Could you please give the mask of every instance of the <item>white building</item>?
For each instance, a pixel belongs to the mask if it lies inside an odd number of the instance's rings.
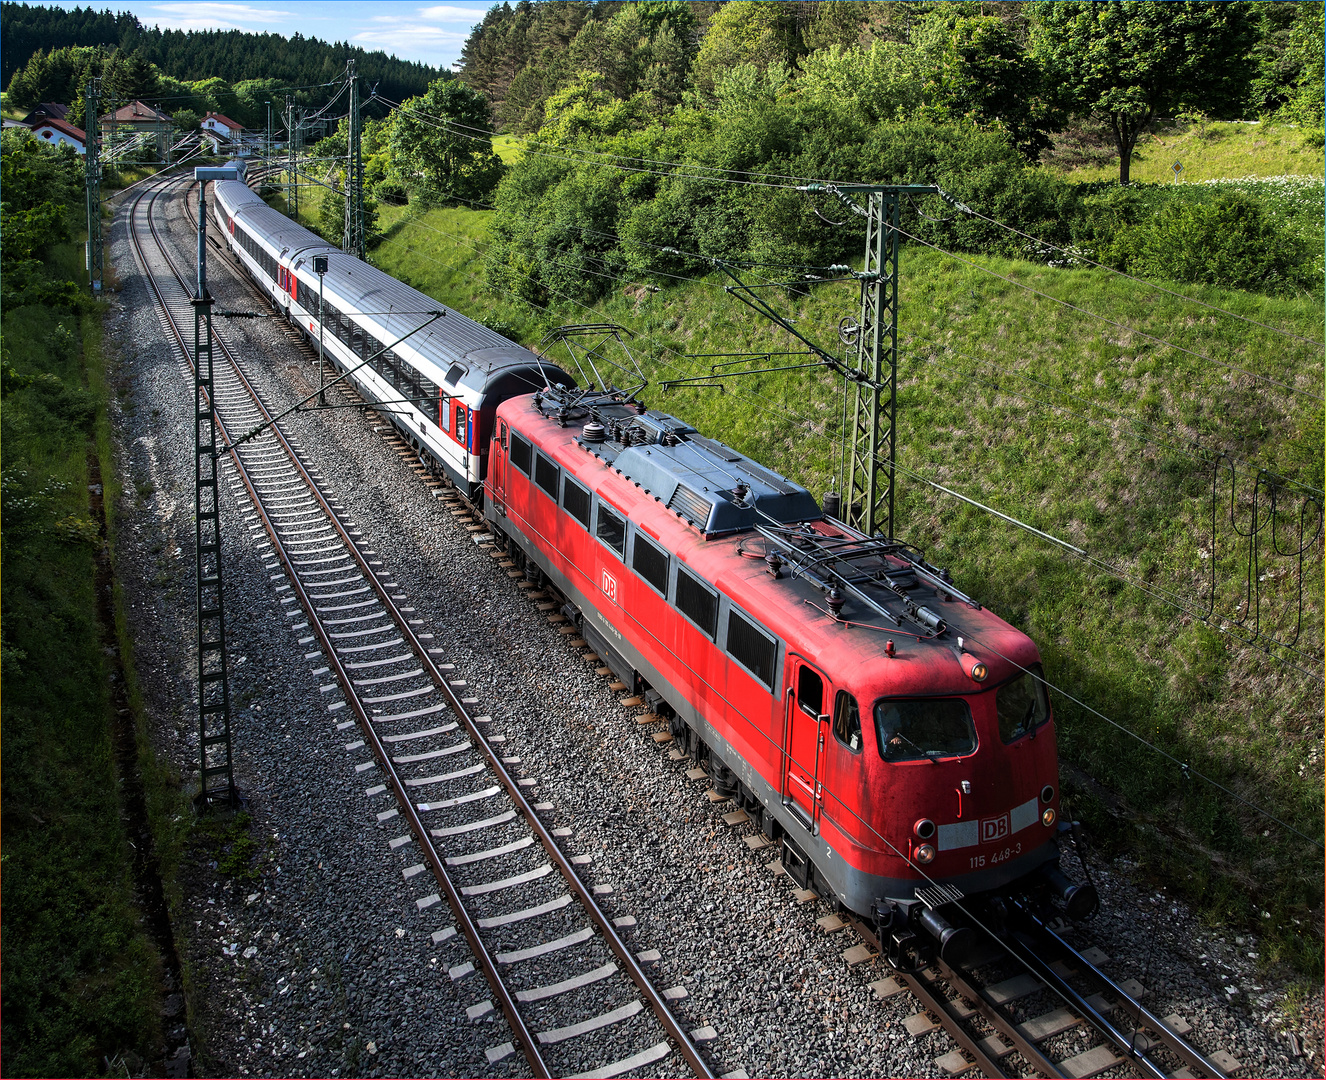
[[[53,146],[71,145],[77,154],[86,154],[86,135],[84,131],[63,120],[50,118],[34,123],[31,129],[34,137]]]

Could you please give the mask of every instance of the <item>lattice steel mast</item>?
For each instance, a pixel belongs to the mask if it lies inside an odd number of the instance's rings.
[[[900,201],[902,197],[939,193],[933,185],[843,185],[808,185],[805,190],[831,192],[867,221],[865,256],[862,270],[860,312],[856,330],[856,355],[847,377],[857,385],[853,424],[845,436],[850,442],[845,469],[843,500],[844,519],[868,535],[895,536],[895,485],[897,381],[897,299]],[[859,193],[867,197],[865,208],[846,196]]]
[[[286,197],[287,216],[297,220],[299,211],[299,187],[297,170],[298,166],[299,144],[302,121],[301,111],[295,104],[293,95],[287,94],[285,100],[287,140]]]
[[[359,90],[354,60],[350,59],[347,68],[347,76],[349,83],[349,119],[347,164],[345,190],[345,219],[342,250],[362,259],[366,256],[363,198],[363,171]]]
[[[85,89],[85,171],[87,226],[86,256],[90,287],[94,293],[101,293],[103,281],[104,253],[101,210],[101,171],[99,117],[101,79],[91,79]]]
[[[224,804],[235,806],[240,800],[233,773],[219,498],[219,469],[213,374],[212,303],[206,280],[206,181],[238,178],[236,168],[196,168],[194,173],[198,188],[197,289],[194,300],[195,557],[196,567],[198,710],[200,753],[200,789],[196,798],[201,805]]]

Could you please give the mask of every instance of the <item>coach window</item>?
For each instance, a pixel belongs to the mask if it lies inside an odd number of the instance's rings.
[[[563,487],[562,506],[570,516],[587,529],[589,529],[591,501],[589,491],[567,475],[563,481]]]
[[[535,478],[536,484],[555,501],[557,497],[560,471],[557,465],[541,453],[536,452],[535,461]]]
[[[678,566],[676,593],[676,607],[711,639],[715,638],[717,627],[718,604],[716,594],[684,567]]]
[[[597,537],[614,550],[620,556],[624,556],[625,544],[625,521],[621,516],[604,504],[600,503],[598,508],[596,532]]]
[[[425,379],[420,379],[418,387],[416,406],[432,423],[437,424],[439,419],[437,389],[436,385]]]
[[[456,401],[455,406],[454,429],[456,439],[464,444],[466,440],[466,409],[463,403]],[[555,498],[555,488],[553,492]]]
[[[823,712],[823,697],[824,689],[822,677],[813,669],[804,665],[799,669],[797,695],[798,703],[802,711],[813,717],[818,717]],[[731,637],[731,622],[729,628],[729,640]]]
[[[633,544],[632,566],[636,573],[662,595],[666,597],[669,573],[669,558],[666,552],[642,535],[637,527]]]
[[[509,458],[512,464],[523,473],[528,476],[531,468],[531,445],[513,430],[509,433],[511,442]]]
[[[859,707],[856,698],[845,691],[839,691],[836,696],[833,727],[835,738],[851,752],[856,754],[860,751],[862,739]]]
[[[727,652],[754,676],[760,682],[769,689],[773,687],[777,650],[777,643],[752,621],[733,608],[728,615]]]

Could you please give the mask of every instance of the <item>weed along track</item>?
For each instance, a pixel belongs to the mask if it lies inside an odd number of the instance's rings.
[[[408,831],[388,842],[392,850],[414,844],[421,860],[402,870],[406,879],[429,873],[439,889],[417,900],[420,911],[450,909],[430,938],[437,946],[460,934],[473,958],[449,967],[453,982],[480,971],[492,995],[465,1010],[474,1021],[497,1009],[509,1025],[509,1037],[486,1049],[490,1065],[520,1049],[534,1075],[615,1075],[644,1066],[668,1074],[714,1076],[695,1044],[709,1032],[687,1032],[668,1004],[687,995],[684,986],[658,988],[644,968],[658,954],[634,951],[624,936],[637,921],[629,915],[610,919],[595,898],[613,893],[611,883],[586,884],[574,867],[591,867],[591,856],[564,852],[560,843],[574,831],[543,824],[554,804],[529,800],[538,780],[515,773],[521,758],[504,753],[499,721],[474,712],[479,703],[443,656],[355,522],[308,467],[297,445],[277,424],[220,333],[215,340],[225,364],[215,379],[215,405],[226,442],[265,423],[272,426],[234,451],[232,487],[252,507],[248,528],[266,532],[271,579],[309,661],[332,719],[366,786],[378,822],[402,823]],[[152,278],[163,320],[186,357],[190,350],[183,323],[192,310],[184,278],[158,236],[153,212],[161,189],[141,194],[133,209],[133,236],[140,259]],[[588,967],[581,975],[564,978],[572,955]]]

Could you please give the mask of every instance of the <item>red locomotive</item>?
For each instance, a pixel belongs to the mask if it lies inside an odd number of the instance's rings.
[[[1058,868],[1058,772],[1054,724],[1034,642],[956,589],[947,574],[901,543],[866,536],[823,512],[810,492],[673,417],[609,393],[553,387],[499,404],[485,483],[485,516],[536,576],[567,598],[588,642],[623,681],[644,691],[695,756],[708,757],[717,786],[753,813],[768,836],[781,838],[787,870],[889,931],[895,960],[916,962],[938,941],[946,958],[965,950],[971,933],[950,923],[955,901],[1032,882],[1060,896],[1075,919],[1095,911],[1095,889],[1071,883]]]

